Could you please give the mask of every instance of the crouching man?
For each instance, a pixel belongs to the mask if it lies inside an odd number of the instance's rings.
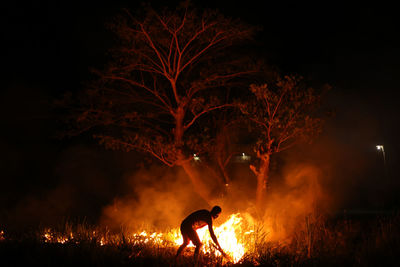
[[[219,206],[215,206],[209,211],[204,209],[193,212],[182,221],[180,228],[183,239],[183,244],[179,248],[176,255],[175,259],[181,254],[183,250],[189,244],[190,240],[195,246],[194,258],[196,266],[198,261],[200,248],[201,248],[202,244],[196,231],[196,230],[208,225],[209,232],[211,237],[217,248],[222,254],[222,255],[226,257],[226,255],[220,246],[216,237],[214,233],[212,225],[212,221],[218,217],[222,210]]]

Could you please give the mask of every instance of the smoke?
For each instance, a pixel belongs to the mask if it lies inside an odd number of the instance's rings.
[[[231,182],[225,193],[216,195],[210,204],[222,206],[222,213],[217,223],[222,222],[230,215],[237,212],[249,214],[254,218],[262,220],[268,232],[269,240],[281,241],[290,239],[300,227],[304,227],[305,219],[320,216],[333,216],[348,203],[354,181],[363,176],[367,171],[368,162],[357,151],[342,153],[347,147],[329,135],[325,135],[313,145],[301,146],[287,153],[283,153],[274,157],[271,165],[270,182],[265,205],[265,216],[261,219],[254,206],[255,198],[256,179],[249,168],[248,163],[240,163],[231,165],[229,171]],[[169,168],[165,166],[151,165],[124,175],[124,183],[127,189],[125,194],[116,198],[103,209],[101,224],[106,225],[112,228],[126,227],[133,230],[139,230],[145,228],[162,229],[179,226],[183,218],[196,209],[211,208],[208,204],[199,197],[189,179],[181,168]],[[345,163],[352,162],[351,168]]]
[[[294,234],[304,223],[306,217],[315,217],[317,214],[322,215],[327,214],[335,210],[333,200],[321,182],[325,179],[332,179],[324,171],[322,166],[318,166],[314,163],[305,161],[298,157],[296,153],[284,154],[284,161],[272,162],[269,180],[269,185],[265,202],[263,215],[257,209],[255,203],[256,178],[249,168],[248,164],[238,164],[231,169],[231,175],[232,179],[227,192],[218,202],[222,207],[223,211],[221,217],[221,221],[227,218],[230,214],[239,212],[243,214],[247,223],[260,225],[266,234],[267,239],[271,241],[288,241]]]
[[[334,217],[344,209],[359,207],[368,199],[372,203],[377,203],[370,192],[377,188],[373,181],[376,177],[376,156],[374,144],[377,131],[376,119],[363,103],[359,103],[350,97],[340,95],[332,102],[341,102],[340,110],[335,118],[328,122],[325,133],[312,144],[306,144],[284,153],[272,156],[269,188],[267,194],[264,217],[260,218],[255,208],[255,198],[256,180],[247,163],[230,164],[228,172],[231,180],[224,194],[217,190],[211,205],[221,205],[222,213],[218,221],[222,221],[233,213],[240,212],[262,221],[268,232],[269,239],[279,241],[290,239],[301,227],[305,227],[305,220]],[[170,168],[153,165],[124,175],[127,193],[115,198],[113,202],[104,208],[101,220],[102,224],[114,227],[124,226],[136,230],[145,226],[155,228],[178,227],[183,218],[196,209],[212,208],[199,197],[183,170],[179,168]],[[207,173],[203,170],[202,175],[209,178]]]
[[[212,205],[221,205],[222,213],[217,222],[221,222],[231,214],[236,212],[249,213],[255,218],[260,219],[254,207],[256,180],[247,163],[230,164],[228,171],[231,181],[224,194],[217,190],[213,191],[215,197],[209,204],[201,199],[187,176],[181,168],[171,168],[154,164],[148,167],[136,165],[143,160],[137,155],[104,151],[102,147],[95,145],[76,145],[44,151],[41,145],[41,154],[36,154],[37,148],[31,150],[24,162],[18,163],[19,156],[14,143],[6,142],[8,151],[3,170],[11,169],[4,173],[11,173],[32,160],[31,166],[40,165],[40,170],[29,176],[33,168],[10,177],[7,188],[26,186],[30,191],[17,199],[7,202],[14,203],[8,214],[11,224],[25,225],[32,221],[47,223],[59,223],[61,219],[71,217],[93,217],[102,224],[113,228],[126,227],[136,230],[143,227],[160,229],[179,226],[184,217],[198,209],[210,209]],[[318,214],[325,216],[333,216],[340,210],[351,207],[358,207],[367,203],[377,204],[381,198],[377,192],[381,185],[378,180],[380,172],[376,170],[378,161],[375,148],[378,125],[372,115],[365,112],[366,108],[356,104],[342,103],[347,107],[327,127],[324,134],[312,145],[303,145],[287,153],[274,155],[271,162],[270,187],[267,194],[264,223],[270,230],[270,239],[281,240],[289,237],[295,233],[297,225],[303,224],[306,217]],[[200,176],[213,180],[207,171],[200,170]],[[11,177],[24,177],[23,181],[13,184]],[[32,190],[32,184],[38,184]]]
[[[153,165],[149,167],[145,167],[126,175],[124,179],[128,190],[126,195],[115,198],[112,204],[106,206],[103,210],[103,214],[101,220],[101,224],[113,228],[124,227],[133,230],[137,230],[141,228],[165,229],[179,226],[184,217],[195,209],[204,208],[208,205],[196,194],[192,185],[182,170],[175,168],[169,168],[165,166]]]
[[[317,139],[313,144],[304,144],[285,153],[274,155],[271,165],[270,184],[263,221],[265,226],[269,231],[269,239],[274,240],[287,240],[294,236],[298,230],[304,229],[306,221],[313,220],[335,218],[345,210],[362,210],[382,208],[385,197],[385,183],[382,178],[382,169],[379,165],[379,156],[375,150],[376,138],[378,130],[375,116],[369,113],[362,103],[353,102],[349,100],[350,103],[343,103],[343,105],[349,104],[338,113],[336,118],[328,122],[324,134]]]
[[[322,173],[320,169],[311,164],[291,164],[284,169],[283,177],[283,181],[280,186],[271,190],[266,202],[266,207],[265,214],[263,218],[264,223],[268,230],[268,239],[274,241],[282,241],[290,238],[302,223],[306,217],[315,216],[317,212],[326,212],[330,201],[329,197],[323,190],[320,183],[322,177]]]

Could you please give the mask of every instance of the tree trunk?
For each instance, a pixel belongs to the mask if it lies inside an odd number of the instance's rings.
[[[268,182],[269,174],[270,155],[265,155],[261,158],[260,167],[256,174],[257,178],[256,200],[256,206],[258,210],[262,215],[263,213],[264,205]]]
[[[183,141],[184,128],[183,123],[183,119],[185,114],[183,106],[179,106],[176,111],[175,115],[176,125],[174,133],[175,141],[175,145],[177,149],[177,165],[182,167],[186,173],[189,177],[193,185],[195,190],[199,195],[201,197],[210,205],[211,188],[205,184],[200,174],[192,164],[191,157],[186,157],[182,151]]]
[[[186,174],[187,174],[191,181],[197,194],[210,205],[211,195],[211,190],[212,188],[205,183],[202,178],[200,174],[192,164],[192,162],[187,159],[182,159],[179,164],[184,170]]]

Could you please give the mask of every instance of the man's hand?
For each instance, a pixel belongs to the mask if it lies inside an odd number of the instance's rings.
[[[217,246],[213,244],[212,244],[216,250],[217,248],[218,252],[219,250],[220,252],[223,256],[229,260],[230,260],[229,254],[228,256],[222,249],[218,243],[218,246]]]
[[[229,256],[221,249],[223,248],[219,248],[219,250],[224,257],[229,259]]]

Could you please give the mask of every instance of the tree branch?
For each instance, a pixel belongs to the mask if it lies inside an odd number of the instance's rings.
[[[148,87],[143,83],[139,83],[135,81],[123,77],[117,76],[105,76],[104,78],[108,79],[119,80],[124,81],[132,85],[143,88],[144,89],[153,95],[159,100],[163,103],[167,110],[172,114],[173,114],[173,110],[171,106],[154,90],[153,90]]]
[[[167,72],[164,60],[159,50],[157,49],[150,36],[144,28],[143,24],[140,24],[142,31],[149,43],[151,47],[156,54],[159,60],[162,65],[163,72],[166,78],[167,77],[168,79],[169,75],[168,72]]]
[[[222,105],[216,106],[205,109],[201,112],[195,115],[191,121],[185,125],[184,126],[184,130],[188,129],[198,118],[207,113],[217,109],[221,109],[222,108],[236,106],[233,104],[224,104]]]
[[[222,32],[218,32],[213,38],[207,46],[202,49],[193,56],[184,64],[182,68],[180,68],[179,72],[181,72],[189,65],[190,65],[199,57],[212,46],[224,39],[224,38],[217,40],[218,35],[222,34],[220,33]]]

